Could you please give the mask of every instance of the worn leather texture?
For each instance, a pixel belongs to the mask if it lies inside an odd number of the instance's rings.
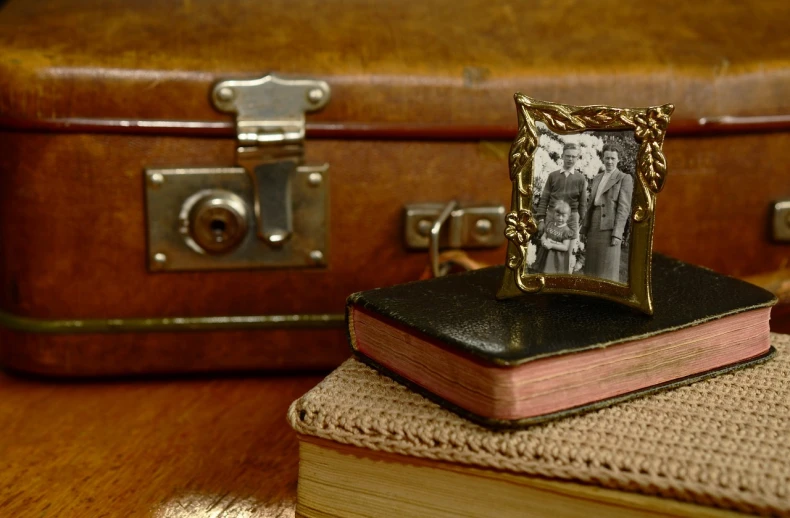
[[[578,295],[532,294],[500,301],[494,298],[505,267],[493,267],[460,274],[357,293],[348,298],[348,310],[359,309],[451,349],[489,363],[511,366],[540,358],[613,345],[688,327],[726,316],[775,304],[776,296],[746,282],[655,253],[653,260],[653,291],[655,314],[651,317],[612,302]]]
[[[785,37],[790,4],[779,0],[756,3],[714,2],[526,1],[469,0],[348,2],[320,0],[230,1],[195,0],[165,3],[116,0],[52,0],[45,3],[11,0],[0,10],[0,112],[23,118],[98,117],[141,119],[224,120],[207,102],[208,86],[222,76],[254,76],[270,70],[285,74],[318,76],[333,85],[333,101],[312,119],[329,123],[399,123],[514,124],[512,96],[518,89],[533,97],[575,104],[649,105],[675,102],[675,120],[732,115],[769,115],[790,113],[787,60],[790,40]]]

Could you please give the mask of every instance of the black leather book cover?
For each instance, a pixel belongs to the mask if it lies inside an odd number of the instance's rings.
[[[502,277],[504,265],[444,277],[371,290],[350,295],[347,309],[355,306],[369,313],[376,314],[457,351],[497,365],[512,366],[543,357],[576,352],[635,340],[696,325],[730,315],[775,304],[777,299],[772,293],[746,282],[654,253],[652,275],[655,314],[650,317],[610,301],[576,295],[530,294],[508,300],[495,300],[495,294]]]
[[[471,357],[484,364],[503,366],[516,366],[538,358],[571,353],[628,342],[701,324],[746,311],[773,306],[778,299],[770,292],[746,282],[660,255],[653,256],[653,287],[655,314],[650,316],[605,300],[574,295],[532,294],[505,300],[495,300],[495,294],[503,274],[503,265],[450,276],[361,292],[350,296],[347,305],[349,341],[356,356],[370,366],[439,404],[472,421],[494,428],[523,427],[574,414],[586,412],[667,389],[684,385],[767,360],[776,353],[773,347],[758,357],[578,406],[536,416],[507,420],[478,415],[438,396],[362,354],[356,350],[352,318],[348,318],[354,308],[370,313],[457,353]]]

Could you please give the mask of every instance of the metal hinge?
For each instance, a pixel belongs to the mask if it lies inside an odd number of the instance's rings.
[[[304,166],[305,113],[320,109],[326,105],[330,96],[330,88],[327,82],[307,79],[283,79],[273,75],[269,75],[253,80],[228,80],[217,83],[212,90],[212,100],[217,110],[236,114],[237,149],[236,162],[247,171],[253,186],[254,208],[258,236],[272,246],[278,246],[288,239],[293,233],[289,181],[298,168],[309,173],[313,172],[325,173],[329,165]]]
[[[147,169],[147,193],[149,234],[149,268],[159,270],[229,269],[259,267],[302,266],[322,266],[326,264],[328,240],[328,164],[304,164],[305,114],[325,107],[331,96],[327,82],[311,79],[286,79],[270,74],[257,79],[220,81],[212,87],[210,98],[215,108],[223,112],[235,114],[236,136],[236,167],[208,168]]]

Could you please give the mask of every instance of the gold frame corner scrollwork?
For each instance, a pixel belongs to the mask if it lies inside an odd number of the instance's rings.
[[[663,152],[664,137],[674,106],[670,104],[645,108],[619,108],[607,106],[574,106],[536,100],[517,92],[514,96],[517,108],[519,131],[510,149],[510,178],[513,185],[510,211],[506,216],[507,260],[505,274],[496,298],[503,299],[529,293],[572,293],[590,295],[618,302],[637,309],[647,314],[653,314],[651,278],[652,244],[656,195],[663,189],[668,167]],[[528,272],[527,249],[531,236],[538,231],[533,209],[533,160],[538,147],[537,120],[557,134],[572,134],[592,130],[632,130],[639,145],[631,215],[632,225],[629,265],[629,281],[627,285],[581,275],[541,274]]]

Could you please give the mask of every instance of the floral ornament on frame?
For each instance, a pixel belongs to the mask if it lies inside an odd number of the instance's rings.
[[[513,185],[510,213],[506,215],[507,268],[496,298],[503,299],[529,293],[572,293],[600,297],[634,307],[648,314],[653,314],[651,278],[652,245],[656,196],[663,188],[667,173],[667,166],[662,147],[673,105],[637,109],[602,106],[573,106],[541,101],[517,93],[515,97],[519,126],[518,134],[510,149],[510,178]],[[575,168],[582,154],[588,170],[582,171]]]

